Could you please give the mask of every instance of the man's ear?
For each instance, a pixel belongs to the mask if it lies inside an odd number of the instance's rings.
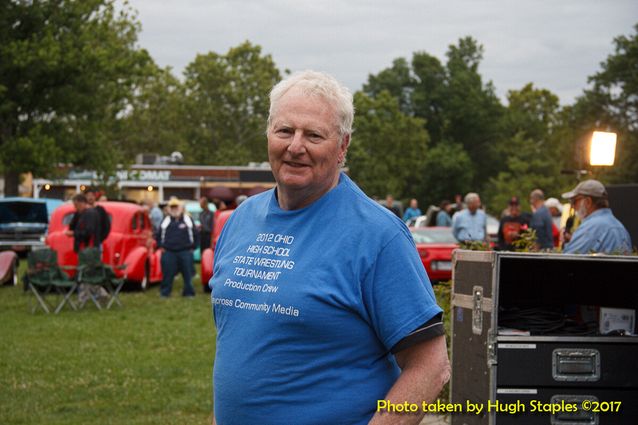
[[[344,136],[341,142],[339,155],[338,156],[338,163],[343,164],[349,146],[350,140],[350,136],[349,134]]]

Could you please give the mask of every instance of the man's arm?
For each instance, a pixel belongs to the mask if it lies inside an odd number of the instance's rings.
[[[452,229],[453,235],[459,242],[463,242],[459,239],[460,225],[460,218],[458,214],[455,214],[452,218]]]
[[[385,399],[393,403],[402,404],[406,402],[418,404],[420,408],[423,401],[429,403],[434,400],[450,377],[450,368],[446,345],[445,336],[439,336],[417,344],[395,354],[396,360],[402,371],[399,377],[386,396]],[[425,414],[420,411],[416,414],[376,412],[369,425],[410,425],[419,423]]]

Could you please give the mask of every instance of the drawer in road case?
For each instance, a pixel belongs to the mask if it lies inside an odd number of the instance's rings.
[[[500,336],[497,345],[497,386],[569,387],[630,388],[638,389],[638,369],[635,365],[638,354],[638,338],[630,337],[530,337],[519,340],[508,338],[504,342]]]
[[[638,425],[638,390],[615,390],[587,388],[539,388],[533,389],[525,388],[498,388],[497,391],[500,413],[496,413],[496,425],[602,425]],[[508,406],[517,413],[512,414],[508,413]],[[556,410],[554,414],[549,411],[552,407]],[[518,409],[513,408],[518,405]]]

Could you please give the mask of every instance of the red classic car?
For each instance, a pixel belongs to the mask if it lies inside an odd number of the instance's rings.
[[[211,248],[206,249],[202,254],[201,261],[201,282],[205,291],[210,291],[208,283],[213,274],[214,256],[214,251],[223,227],[234,210],[224,210],[215,212],[213,235],[212,235]]]
[[[446,281],[451,279],[452,269],[452,252],[459,246],[453,235],[450,227],[416,227],[410,229],[423,264],[430,279],[434,283],[440,281]]]
[[[136,283],[144,290],[149,283],[162,281],[160,261],[161,253],[154,250],[154,242],[150,220],[148,214],[142,207],[135,204],[122,202],[102,202],[98,203],[105,209],[111,221],[111,231],[102,246],[103,252],[102,260],[107,264],[115,266],[126,265],[124,270],[115,270],[118,277],[124,275],[128,281]],[[71,203],[66,203],[55,210],[51,217],[46,244],[57,251],[60,265],[67,266],[76,266],[79,258],[73,250],[73,238],[65,234],[75,210]]]

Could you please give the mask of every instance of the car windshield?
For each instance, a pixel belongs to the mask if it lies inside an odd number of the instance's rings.
[[[30,223],[48,223],[48,217],[46,205],[44,202],[6,201],[8,202],[0,202],[0,223],[13,223],[17,222]]]
[[[457,242],[452,233],[451,229],[447,228],[441,229],[422,229],[412,229],[411,232],[414,240],[416,244],[425,243],[457,243]]]

